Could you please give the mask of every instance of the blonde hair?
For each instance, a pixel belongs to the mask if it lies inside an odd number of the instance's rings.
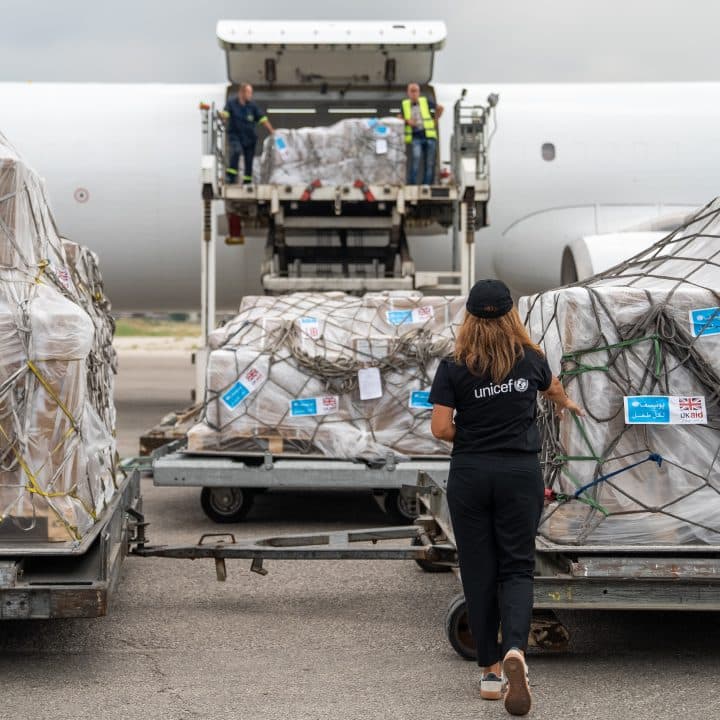
[[[515,365],[524,355],[526,347],[536,352],[540,357],[544,357],[544,353],[537,344],[533,343],[514,306],[509,312],[498,318],[479,318],[467,312],[456,339],[454,358],[457,364],[465,364],[472,374],[480,376],[489,375],[494,383],[500,383],[508,376]]]

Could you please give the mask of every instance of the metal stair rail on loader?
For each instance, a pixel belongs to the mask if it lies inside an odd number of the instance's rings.
[[[79,541],[47,542],[0,539],[0,620],[96,617],[105,615],[113,593],[118,582],[122,563],[127,554],[141,515],[140,474],[136,470],[123,478],[111,503],[93,529]]]

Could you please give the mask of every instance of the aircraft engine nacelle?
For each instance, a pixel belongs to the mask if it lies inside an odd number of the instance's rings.
[[[598,273],[605,271],[643,251],[667,235],[665,231],[639,231],[637,232],[623,232],[584,236],[565,246],[561,263],[561,284],[565,285],[584,280]]]

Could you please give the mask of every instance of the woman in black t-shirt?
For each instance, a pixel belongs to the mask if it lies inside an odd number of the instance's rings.
[[[433,407],[431,425],[433,436],[453,442],[447,496],[457,546],[461,575],[472,633],[477,646],[478,662],[483,669],[480,685],[481,698],[501,699],[505,693],[505,708],[513,715],[523,715],[530,711],[531,702],[524,657],[531,625],[536,532],[545,496],[538,456],[541,443],[536,421],[537,392],[555,402],[559,414],[565,409],[581,415],[581,409],[567,397],[558,379],[552,375],[542,350],[532,342],[513,304],[509,289],[497,279],[476,282],[466,303],[467,314],[458,333],[453,360],[441,361],[429,395]],[[497,643],[502,624],[502,647]]]

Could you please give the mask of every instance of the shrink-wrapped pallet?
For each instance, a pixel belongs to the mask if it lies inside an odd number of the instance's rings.
[[[265,139],[262,154],[255,171],[255,182],[277,184],[307,184],[317,179],[324,185],[353,184],[357,179],[369,184],[385,184],[396,185],[404,183],[406,170],[406,146],[404,138],[404,122],[394,118],[348,118],[326,127],[308,127],[296,129],[277,129],[273,135]]]
[[[698,213],[694,220],[644,252],[613,269],[581,283],[520,300],[520,308],[533,338],[541,342],[553,370],[561,375],[569,395],[585,409],[586,417],[558,422],[547,412],[542,415],[546,484],[558,498],[548,506],[539,533],[560,544],[654,545],[720,543],[720,283],[720,205],[717,201]]]
[[[265,450],[322,454],[326,457],[384,462],[390,455],[396,458],[449,453],[449,445],[430,435],[427,395],[439,360],[452,352],[455,334],[464,316],[464,301],[460,298],[424,297],[418,293],[387,292],[355,297],[339,293],[299,293],[278,297],[245,297],[237,317],[211,335],[204,418],[188,432],[188,450],[237,452]],[[361,395],[360,374],[380,382],[374,393],[363,382]]]
[[[115,358],[112,346],[113,326],[94,254],[58,236],[39,180],[0,134],[0,540],[78,541],[93,527],[114,493],[115,419],[112,392]]]

